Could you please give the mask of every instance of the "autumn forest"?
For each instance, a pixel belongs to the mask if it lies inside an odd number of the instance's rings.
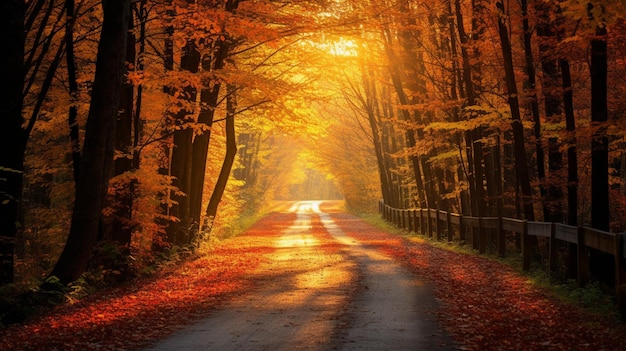
[[[276,200],[343,199],[347,208],[356,213],[375,212],[380,200],[395,209],[430,208],[471,216],[502,217],[585,226],[616,234],[626,232],[626,21],[626,6],[619,0],[141,0],[1,0],[0,5],[1,46],[0,145],[0,293],[10,295],[38,287],[53,290],[70,284],[115,285],[158,269],[165,261],[187,257],[204,244],[240,233],[244,221],[268,213]],[[614,259],[599,252],[590,253],[592,275],[612,285]],[[565,265],[572,264],[576,246],[561,246]]]

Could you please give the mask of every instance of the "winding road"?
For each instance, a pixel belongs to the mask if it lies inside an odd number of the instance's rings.
[[[253,275],[259,283],[257,288],[222,309],[162,340],[147,349],[153,351],[212,350],[457,350],[451,339],[441,328],[436,319],[437,303],[427,283],[414,276],[393,260],[362,244],[344,233],[328,214],[321,211],[319,200],[294,203],[290,210],[296,213],[296,219],[281,234],[275,244],[276,250],[269,262],[262,264]],[[324,249],[329,244],[315,235],[321,231],[328,231],[339,250]]]

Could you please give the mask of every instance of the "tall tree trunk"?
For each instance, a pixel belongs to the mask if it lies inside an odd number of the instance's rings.
[[[194,138],[192,149],[191,190],[193,189],[190,195],[190,217],[194,226],[199,225],[202,211],[202,197],[206,170],[206,166],[212,126],[221,88],[221,82],[207,82],[202,90],[200,94],[201,104],[201,109],[198,118],[198,123],[206,126],[205,130]],[[205,55],[202,60],[202,67],[205,72],[214,72],[223,68],[230,47],[229,43],[223,41],[219,41],[213,55]],[[188,238],[192,241],[194,238]]]
[[[237,149],[235,127],[236,104],[235,87],[230,85],[227,88],[227,113],[225,122],[226,136],[226,152],[223,163],[217,181],[206,209],[202,231],[208,231],[212,226],[218,210],[219,204],[222,198],[227,185],[235,158],[237,154]]]
[[[607,86],[608,57],[607,50],[607,30],[603,23],[596,28],[595,36],[591,41],[591,58],[590,62],[591,80],[591,127],[593,127],[591,145],[591,224],[593,228],[605,231],[610,231],[609,180],[609,166],[607,129],[608,113]],[[590,250],[590,272],[605,284],[613,285],[615,280],[613,259],[611,255],[595,250]],[[593,6],[589,4],[589,13],[592,18],[591,11]]]
[[[537,171],[537,176],[540,182],[539,187],[542,198],[545,198],[546,192],[544,184],[546,176],[545,163],[545,155],[542,143],[541,128],[541,118],[539,108],[538,96],[536,82],[536,74],[531,40],[532,32],[529,23],[528,7],[527,0],[521,0],[523,20],[525,63],[526,71],[528,80],[527,83],[529,91],[530,109],[533,119],[533,129],[535,140]]]
[[[140,165],[140,152],[139,147],[143,131],[144,121],[141,117],[141,111],[143,99],[143,84],[139,84],[137,88],[133,121],[133,152],[132,169],[139,169]],[[141,72],[145,69],[144,59],[146,44],[146,29],[147,13],[146,4],[147,0],[141,0],[136,9],[136,16],[139,22],[138,52],[136,56],[140,58],[137,61],[137,71]]]
[[[400,159],[394,159],[391,155],[397,151],[397,148],[394,146],[395,140],[394,136],[396,133],[390,120],[391,120],[393,111],[392,110],[389,101],[389,90],[384,84],[382,87],[381,95],[384,99],[382,102],[382,117],[380,121],[382,128],[381,140],[382,151],[389,177],[389,184],[390,200],[389,205],[396,208],[400,208],[401,199],[398,185],[400,181],[397,172],[394,171],[394,166],[397,167],[397,164]],[[420,206],[419,202],[415,203],[412,203],[412,206]]]
[[[364,91],[363,95],[360,102],[367,115],[377,162],[381,191],[384,203],[389,205],[391,201],[391,191],[388,166],[386,166],[381,136],[380,114],[378,92],[374,77],[371,71],[366,72],[366,68],[361,65],[361,73]]]
[[[573,101],[573,95],[569,62],[567,59],[560,59],[559,62],[561,68],[563,93],[564,111],[566,123],[567,137],[566,141],[567,145],[567,224],[573,226],[578,226],[578,167],[575,130],[576,128]],[[567,270],[568,277],[573,278],[577,277],[577,245],[572,243],[568,243]]]
[[[452,7],[452,0],[447,0],[447,12],[450,48],[450,54],[452,58],[452,70],[450,74],[450,79],[452,83],[450,85],[450,96],[454,102],[463,97],[462,78],[462,73],[457,61],[459,52],[456,39],[455,16]],[[457,178],[459,183],[464,180],[466,180],[465,163],[462,150],[464,149],[463,142],[463,136],[460,132],[455,135],[455,142],[458,147],[459,153],[457,164]],[[469,194],[466,189],[461,190],[458,198],[460,213],[469,213],[470,203]],[[452,113],[452,119],[455,123],[460,121],[460,109],[454,106]]]
[[[537,34],[540,40],[539,49],[541,57],[541,65],[543,73],[543,78],[542,82],[546,117],[546,121],[557,122],[562,112],[561,107],[561,99],[558,92],[560,86],[559,81],[558,62],[549,51],[552,49],[550,44],[545,42],[556,37],[557,28],[551,20],[550,5],[546,3],[541,3],[536,6],[539,23],[537,26]],[[562,204],[563,192],[558,182],[559,173],[562,168],[562,155],[559,149],[557,137],[550,137],[548,140],[548,161],[549,173],[547,184],[541,184],[542,195],[544,198],[544,221],[551,222],[563,222],[563,211]],[[540,177],[540,181],[545,182],[546,179],[544,170],[543,178]],[[543,161],[540,165],[538,160],[538,167],[544,168]],[[539,144],[542,139],[538,139]]]
[[[162,216],[155,219],[155,223],[160,227],[165,229],[165,238],[159,235],[155,235],[152,240],[152,247],[154,251],[161,251],[175,242],[175,236],[173,235],[170,204],[173,194],[172,189],[166,188],[159,193],[158,197],[161,204],[160,209]],[[165,6],[167,9],[164,14],[167,24],[164,31],[165,36],[163,54],[163,67],[166,73],[173,72],[174,68],[174,27],[172,23],[175,16],[175,12],[172,8],[172,0],[165,0]],[[164,177],[171,176],[170,168],[171,164],[171,149],[170,144],[171,138],[167,137],[174,129],[175,121],[175,114],[168,112],[166,120],[161,131],[161,135],[164,140],[160,145],[160,152],[158,174]],[[163,92],[171,96],[175,95],[175,88],[166,84],[163,88]]]
[[[575,131],[576,127],[573,102],[573,94],[569,61],[565,59],[560,59],[560,65],[562,73],[563,99],[567,133],[568,135],[567,139],[568,181],[567,191],[568,195],[568,212],[567,222],[569,225],[578,226],[578,167]]]
[[[134,98],[135,89],[132,82],[127,79],[124,83],[121,90],[119,111],[116,122],[115,144],[116,150],[121,156],[114,159],[114,176],[121,176],[133,170],[133,144]],[[130,249],[133,217],[134,187],[135,180],[128,176],[119,181],[115,190],[114,197],[110,202],[115,212],[111,215],[110,231],[105,234],[105,238],[117,243],[125,261],[130,255]],[[128,74],[134,71],[136,58],[136,42],[133,17],[132,14],[129,18],[126,54],[127,70]]]
[[[206,163],[210,139],[210,129],[213,123],[215,108],[217,107],[221,84],[217,81],[214,85],[206,83],[207,88],[201,89],[201,109],[198,119],[198,124],[203,124],[207,126],[207,130],[195,137],[192,146],[192,159],[190,179],[191,192],[189,195],[189,215],[191,222],[192,230],[191,235],[188,239],[190,244],[194,239],[193,236],[199,229],[202,210],[202,198],[206,168]],[[204,71],[211,72],[217,71],[223,68],[231,47],[230,42],[226,39],[222,40],[218,40],[214,52],[209,55],[205,55],[202,60],[202,67]],[[240,0],[228,0],[224,5],[226,11],[231,12],[236,11]]]
[[[484,207],[483,203],[484,195],[482,164],[483,157],[481,143],[476,140],[481,138],[479,131],[469,131],[465,133],[465,144],[467,164],[467,172],[466,176],[468,180],[470,190],[471,212],[472,215],[484,215]],[[461,46],[462,66],[465,96],[467,100],[466,106],[474,106],[478,103],[474,87],[474,76],[468,48],[470,44],[470,37],[465,30],[463,15],[461,8],[460,0],[455,0],[455,9],[457,25]],[[469,118],[473,118],[470,113]]]
[[[0,286],[14,282],[14,250],[19,220],[18,212],[22,196],[24,165],[24,156],[27,136],[22,127],[23,121],[22,110],[23,106],[24,74],[24,23],[26,7],[24,0],[5,0],[0,2],[0,45],[3,49],[3,53],[0,57],[0,73],[3,83],[3,92],[0,96],[0,151],[0,206]]]
[[[384,39],[385,50],[390,61],[389,68],[392,82],[401,105],[407,106],[410,104],[409,99],[404,90],[401,78],[400,68],[398,67],[399,63],[393,52],[392,44],[391,40],[392,36],[389,28],[385,28]],[[417,189],[419,207],[424,208],[428,208],[427,197],[422,178],[422,173],[420,166],[419,158],[415,155],[410,155],[409,158],[412,165],[412,168]],[[415,131],[406,129],[405,134],[408,148],[414,148],[416,145]],[[411,116],[408,110],[402,108],[399,112],[402,121],[411,121]]]
[[[77,118],[77,109],[76,105],[78,92],[77,73],[74,51],[74,28],[76,12],[74,0],[66,0],[66,14],[67,18],[66,23],[65,43],[66,51],[66,60],[68,76],[68,85],[70,96],[72,102],[68,114],[68,121],[70,142],[72,157],[72,163],[75,187],[77,187],[80,170],[80,162],[81,154],[80,149],[79,130]]]
[[[171,244],[184,245],[190,242],[189,238],[193,235],[190,231],[193,226],[190,214],[190,194],[195,191],[202,191],[198,189],[192,189],[191,182],[193,130],[184,124],[194,123],[192,107],[196,105],[197,89],[193,85],[186,85],[182,90],[181,105],[186,105],[177,114],[174,119],[176,126],[173,135],[174,142],[170,167],[170,173],[173,178],[173,184],[180,193],[176,193],[171,196],[174,202],[170,209],[170,215],[178,218],[178,222],[172,222],[167,229],[168,240]],[[190,74],[198,73],[200,61],[200,54],[193,40],[189,39],[183,49],[180,66],[181,70]]]
[[[610,219],[608,169],[609,165],[608,160],[607,120],[608,116],[607,91],[607,29],[603,26],[599,26],[596,30],[596,36],[591,42],[591,122],[594,129],[592,139],[592,160],[591,175],[592,179],[591,190],[592,197],[591,202],[591,216],[592,228],[608,231]]]
[[[103,203],[106,195],[109,176],[113,162],[115,126],[120,97],[120,89],[124,80],[127,32],[130,13],[130,0],[104,0],[102,5],[104,16],[96,63],[96,71],[92,91],[92,98],[87,123],[81,163],[81,168],[69,235],[63,251],[50,275],[55,276],[63,283],[68,283],[79,278],[86,268],[91,252],[96,241]]]
[[[507,85],[508,95],[508,99],[510,107],[512,120],[512,128],[514,140],[515,156],[515,165],[520,187],[522,192],[522,201],[525,219],[530,220],[534,220],[534,213],[532,199],[532,192],[530,182],[526,152],[524,141],[525,140],[519,105],[517,85],[516,85],[511,46],[508,35],[508,29],[506,25],[507,17],[502,1],[499,1],[495,4],[499,11],[499,18],[498,25],[505,71],[505,77]]]

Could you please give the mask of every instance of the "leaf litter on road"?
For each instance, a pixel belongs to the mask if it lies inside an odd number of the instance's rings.
[[[335,212],[330,215],[345,233],[369,245],[398,260],[417,275],[430,280],[441,306],[439,316],[448,331],[465,350],[626,350],[626,326],[607,318],[586,312],[576,306],[565,303],[541,288],[534,286],[512,268],[501,263],[484,257],[454,252],[433,246],[421,240],[412,240],[383,231],[349,214]]]
[[[332,217],[345,233],[395,258],[417,275],[430,281],[441,306],[439,317],[448,331],[465,350],[626,350],[626,330],[624,326],[585,312],[559,300],[540,288],[534,286],[508,266],[487,258],[454,252],[389,233],[374,227],[351,215],[331,212]],[[15,325],[0,331],[0,350],[132,350],[147,345],[151,340],[160,338],[224,305],[233,297],[250,291],[256,285],[251,273],[275,251],[273,243],[285,227],[294,220],[295,214],[273,213],[242,235],[219,244],[206,255],[133,284],[101,292],[72,305],[60,306],[21,325]],[[324,230],[314,229],[313,233],[324,253],[339,253],[342,247]],[[313,228],[319,228],[319,218],[313,217]]]

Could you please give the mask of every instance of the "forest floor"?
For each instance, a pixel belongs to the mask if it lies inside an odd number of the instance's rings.
[[[431,245],[415,237],[402,237],[377,228],[326,203],[303,202],[294,204],[290,210],[274,212],[260,221],[244,234],[221,242],[199,258],[164,270],[152,278],[99,293],[73,304],[59,306],[22,324],[0,330],[0,350],[223,350],[234,349],[264,350],[295,349],[316,350],[339,349],[401,350],[408,349],[445,350],[626,350],[626,327],[610,318],[589,313],[562,301],[547,290],[535,286],[508,266],[488,258],[455,252]]]

